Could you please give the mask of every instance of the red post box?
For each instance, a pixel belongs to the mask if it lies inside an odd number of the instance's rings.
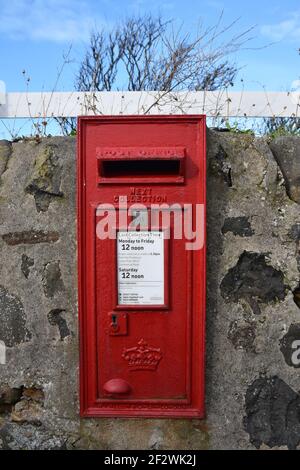
[[[185,115],[180,116],[148,116],[80,117],[78,124],[78,225],[79,285],[81,416],[86,417],[116,416],[125,417],[204,417],[205,289],[205,116]]]

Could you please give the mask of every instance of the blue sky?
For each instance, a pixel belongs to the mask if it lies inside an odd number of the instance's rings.
[[[204,26],[213,26],[223,9],[224,13],[223,25],[227,24],[240,17],[229,36],[255,25],[251,34],[254,38],[245,49],[231,57],[241,68],[240,77],[244,79],[245,90],[261,90],[264,85],[269,90],[280,91],[290,89],[293,81],[299,79],[300,71],[300,5],[299,0],[253,0],[249,3],[237,0],[102,0],[0,0],[0,80],[5,80],[7,91],[23,91],[26,87],[23,69],[30,78],[29,91],[52,90],[56,81],[58,71],[63,62],[63,56],[72,44],[70,56],[72,62],[65,67],[56,90],[73,90],[73,80],[91,30],[96,27],[110,28],[118,20],[133,14],[160,13],[166,18],[172,18],[177,26],[184,22],[184,30],[195,31],[201,21]],[[241,88],[239,80],[236,85],[237,90]]]

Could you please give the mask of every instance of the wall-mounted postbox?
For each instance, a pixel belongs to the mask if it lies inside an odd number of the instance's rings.
[[[144,116],[80,117],[78,129],[78,224],[79,278],[81,415],[85,417],[117,416],[130,417],[202,417],[204,413],[205,279],[205,120],[203,116],[185,115],[181,116]]]

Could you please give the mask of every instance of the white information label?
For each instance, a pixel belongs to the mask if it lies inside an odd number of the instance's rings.
[[[164,243],[163,232],[157,231],[133,231],[131,232],[119,231],[117,235],[117,259],[118,281],[118,301],[119,305],[160,305],[164,304]]]

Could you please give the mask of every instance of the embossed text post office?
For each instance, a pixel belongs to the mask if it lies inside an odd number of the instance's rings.
[[[204,417],[205,329],[205,141],[205,117],[196,115],[162,116],[112,116],[80,117],[78,123],[78,224],[80,351],[80,385],[81,417]]]

